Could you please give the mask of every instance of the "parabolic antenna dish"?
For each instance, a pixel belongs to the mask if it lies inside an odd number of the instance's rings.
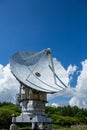
[[[10,60],[10,64],[11,70],[13,74],[19,81],[20,82],[26,86],[30,88],[35,89],[35,90],[44,92],[49,93],[53,93],[63,90],[66,86],[61,80],[59,77],[59,75],[62,79],[63,75],[61,77],[59,74],[61,69],[60,68],[60,64],[56,60],[52,58],[50,49],[45,49],[47,50],[43,50],[39,52],[38,52],[24,51],[19,52],[13,55]]]

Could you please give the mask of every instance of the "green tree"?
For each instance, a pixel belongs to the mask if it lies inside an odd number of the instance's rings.
[[[11,103],[7,103],[3,102],[5,103],[0,103],[0,129],[4,128],[5,129],[9,129],[9,127],[11,123],[12,117],[11,116],[14,112],[15,115],[19,115],[20,111],[20,108],[17,106]]]

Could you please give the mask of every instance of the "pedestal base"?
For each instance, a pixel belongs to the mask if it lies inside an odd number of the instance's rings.
[[[31,123],[33,122],[40,123],[38,122],[43,123],[51,123],[51,118],[49,118],[44,115],[29,115],[28,113],[24,114],[21,113],[21,115],[17,117],[12,117],[12,121],[13,120],[12,122],[14,122],[17,123],[15,122],[20,123]]]
[[[30,115],[27,113],[23,114],[22,112],[21,115],[17,117],[13,116],[15,117],[12,117],[12,122],[14,123],[10,126],[10,130],[17,130],[17,128],[15,124],[18,123],[26,123],[31,124],[31,129],[34,130],[42,130],[43,128],[43,124],[46,124],[46,128],[45,126],[44,130],[52,130],[51,125],[52,127],[51,123],[51,119],[47,117],[44,115]]]

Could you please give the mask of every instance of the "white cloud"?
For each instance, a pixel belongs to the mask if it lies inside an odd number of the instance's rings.
[[[65,90],[61,92],[61,91],[58,93],[52,94],[54,95],[50,95],[49,94],[48,99],[56,98],[54,97],[60,96],[69,97],[71,98],[69,102],[69,103],[71,106],[75,106],[75,105],[79,107],[80,108],[87,108],[87,60],[83,60],[85,61],[81,62],[82,68],[79,72],[80,72],[79,76],[77,78],[77,83],[75,87],[76,88],[69,87],[65,89]],[[78,66],[74,66],[70,65],[67,70],[67,73],[70,78],[70,82],[72,78],[73,80],[73,75],[76,71],[76,73],[78,72],[77,67]]]
[[[46,104],[46,106],[48,106],[55,107],[55,108],[59,106],[59,104],[55,103],[51,103],[53,104]]]
[[[85,60],[81,63],[82,65],[82,69],[79,76],[78,75],[77,83],[74,96],[71,98],[70,102],[69,102],[71,106],[74,106],[75,105],[81,108],[87,108],[87,60]]]
[[[56,97],[60,96],[67,97],[71,98],[74,94],[75,93],[75,89],[70,87],[68,87],[62,91],[58,92],[59,93],[49,94],[47,95],[48,99],[49,100],[50,100]]]
[[[15,102],[15,97],[18,92],[19,86],[19,84],[17,80],[15,79],[10,70],[10,66],[8,63],[5,67],[2,65],[0,65],[0,101]]]
[[[69,81],[70,79],[69,83],[73,78],[73,74],[76,72],[77,68],[77,66],[75,65],[73,66],[70,64],[67,69],[67,73],[69,77]]]
[[[77,70],[77,66],[76,65],[72,66],[71,63],[68,67],[67,71],[68,75],[73,75],[76,70]]]

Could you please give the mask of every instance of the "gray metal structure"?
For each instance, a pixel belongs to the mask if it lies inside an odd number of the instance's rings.
[[[10,62],[11,71],[16,78],[20,83],[20,90],[18,94],[17,95],[17,104],[21,104],[22,107],[22,111],[20,116],[16,117],[13,116],[12,121],[14,123],[31,123],[32,125],[32,129],[42,129],[44,123],[47,123],[47,128],[46,126],[45,130],[51,130],[51,119],[45,116],[45,105],[47,101],[47,93],[53,94],[54,93],[61,91],[67,87],[61,80],[58,75],[58,69],[54,63],[54,59],[52,57],[51,51],[50,49],[46,49],[39,52],[23,51],[19,52],[15,54],[11,57]]]

